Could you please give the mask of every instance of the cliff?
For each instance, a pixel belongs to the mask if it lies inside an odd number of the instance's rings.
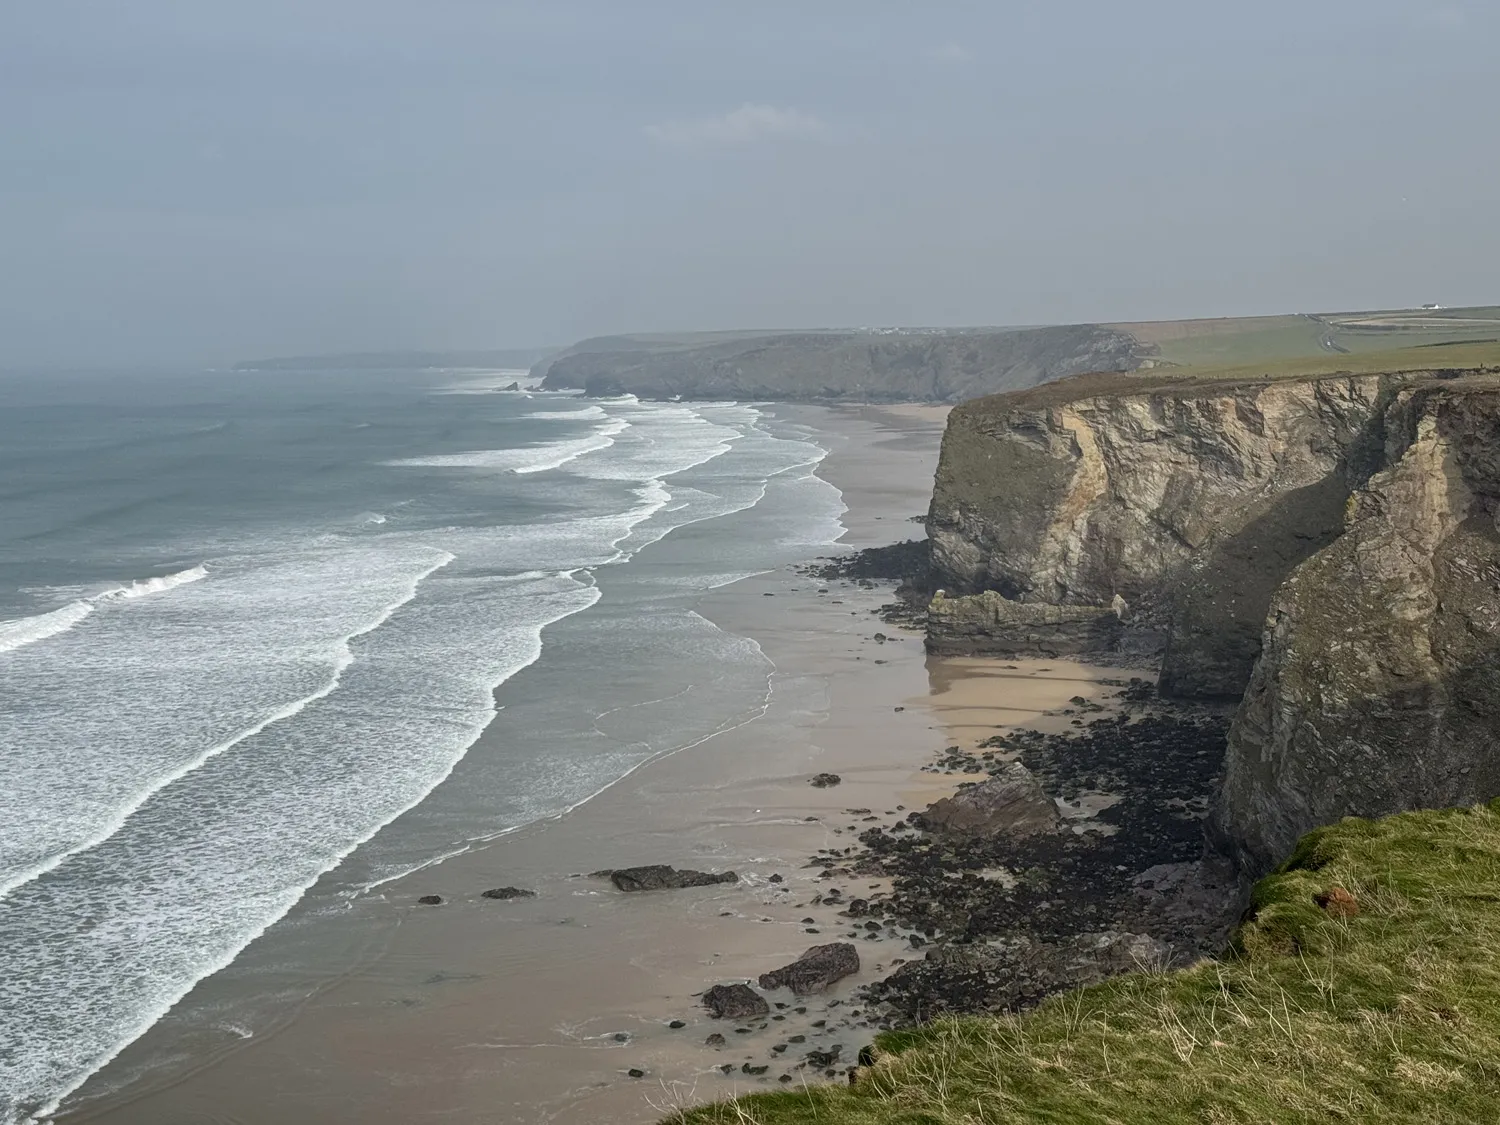
[[[1265,629],[1265,646],[1231,731],[1224,786],[1212,821],[1218,837],[1250,872],[1274,867],[1303,832],[1346,815],[1380,815],[1420,807],[1467,804],[1500,794],[1500,380],[1487,377],[1411,385],[1398,391],[1384,413],[1383,467],[1349,498],[1347,525],[1339,538],[1298,566],[1272,597]]]
[[[1126,371],[1139,366],[1142,346],[1129,334],[1093,324],[1057,327],[1013,329],[711,334],[607,337],[584,341],[534,369],[548,389],[581,389],[596,396],[629,392],[645,398],[737,399],[955,402],[1012,388],[1020,388],[1083,371]]]
[[[1370,468],[1372,444],[1377,444],[1381,402],[1396,375],[1343,375],[1307,379],[1195,382],[1176,377],[1084,378],[960,405],[949,418],[928,523],[937,580],[953,593],[992,590],[1017,603],[1104,608],[1123,598],[1135,638],[1144,647],[1166,643],[1164,688],[1182,695],[1238,697],[1248,679],[1271,594],[1297,564],[1337,536],[1348,491]],[[953,648],[940,629],[933,631],[936,652]]]
[[[935,652],[1060,652],[1088,648],[1161,647],[1163,691],[1175,695],[1243,699],[1231,728],[1223,785],[1211,818],[1211,835],[1250,874],[1274,867],[1304,832],[1336,819],[1479,801],[1500,793],[1500,378],[1483,368],[1417,368],[1390,362],[1388,370],[1205,378],[1191,375],[1086,377],[961,405],[950,416],[929,519],[934,565],[947,593],[929,616],[929,648]]]

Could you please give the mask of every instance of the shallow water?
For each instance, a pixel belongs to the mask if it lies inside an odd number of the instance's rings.
[[[575,804],[643,762],[754,717],[765,705],[769,665],[753,642],[721,631],[691,608],[703,591],[807,554],[841,534],[839,493],[812,472],[825,451],[811,432],[740,404],[656,404],[501,390],[516,374],[364,373],[13,377],[0,381],[0,811],[0,1121],[48,1111],[208,976],[245,957],[268,969],[310,945],[309,931],[358,891]],[[262,981],[250,998],[179,1007],[173,1019],[207,1021],[245,1035],[283,998]]]

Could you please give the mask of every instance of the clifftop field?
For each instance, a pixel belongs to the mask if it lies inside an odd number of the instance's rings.
[[[881,1037],[874,1065],[860,1068],[851,1087],[815,1086],[753,1096],[673,1114],[669,1125],[1270,1125],[1325,1123],[1471,1123],[1493,1120],[1500,1097],[1500,801],[1471,808],[1406,813],[1375,821],[1351,819],[1307,834],[1285,866],[1256,885],[1250,919],[1240,927],[1229,955],[1174,972],[1143,971],[1050,998],[1033,1011],[1010,1017],[946,1020]]]
[[[1251,363],[1353,353],[1380,352],[1439,343],[1500,342],[1500,306],[1482,306],[1465,308],[1354,312],[1112,324],[1108,326],[1127,333],[1155,352],[1160,363],[1176,366],[1235,366]]]

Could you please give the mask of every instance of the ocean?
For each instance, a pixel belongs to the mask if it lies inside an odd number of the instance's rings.
[[[247,1034],[293,997],[251,983],[205,1000],[198,985],[225,971],[278,977],[350,903],[413,871],[575,806],[645,762],[754,719],[767,706],[770,665],[754,641],[722,631],[693,608],[707,590],[817,553],[843,534],[841,495],[815,473],[828,439],[752,403],[651,403],[506,388],[526,373],[361,372],[0,375],[0,906],[0,1123],[44,1119],[166,1013]]]

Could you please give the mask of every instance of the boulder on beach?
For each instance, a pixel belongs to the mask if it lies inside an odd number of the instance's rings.
[[[535,892],[530,890],[511,886],[488,889],[480,893],[483,898],[499,900],[506,900],[535,897]]]
[[[835,786],[841,783],[841,777],[833,773],[824,772],[815,775],[811,778],[809,783],[816,788],[825,788]]]
[[[964,836],[1028,836],[1056,830],[1061,820],[1058,809],[1028,769],[1019,762],[1008,762],[988,780],[933,803],[915,819],[919,826],[929,831]]]
[[[809,949],[796,961],[779,969],[761,975],[758,980],[762,988],[769,989],[788,987],[798,996],[821,992],[839,980],[860,970],[860,962],[856,947],[850,943],[844,942],[815,946]]]
[[[631,892],[683,888],[738,882],[738,875],[733,872],[712,873],[690,870],[679,870],[667,865],[646,865],[630,868],[606,870],[593,873],[596,877],[607,877],[620,891]]]
[[[768,1015],[770,1011],[767,1001],[745,983],[716,985],[708,989],[702,996],[703,1005],[713,1018],[734,1019],[747,1019]]]
[[[444,900],[440,895],[434,894],[428,894],[418,897],[417,902],[422,905],[438,905],[442,904]]]

